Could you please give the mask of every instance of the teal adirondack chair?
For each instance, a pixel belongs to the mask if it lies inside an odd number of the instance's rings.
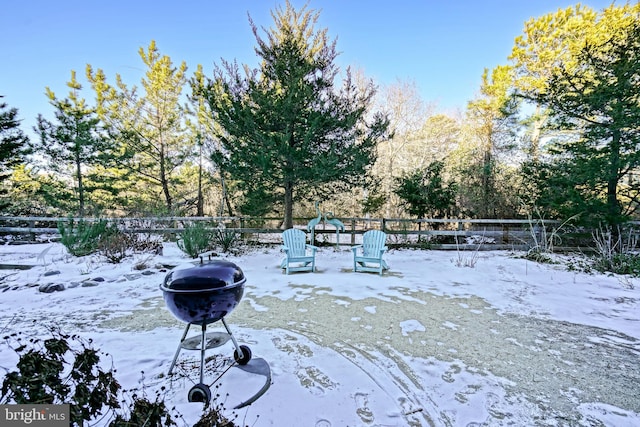
[[[285,258],[281,261],[281,268],[285,269],[286,274],[297,271],[315,271],[315,258],[317,247],[306,243],[306,233],[300,229],[286,229],[282,234],[283,246],[281,247],[285,254]]]
[[[384,270],[388,270],[389,268],[386,262],[383,258],[383,255],[388,249],[386,245],[386,234],[378,230],[369,230],[363,234],[363,244],[352,247],[354,258],[354,271],[373,272],[378,272],[381,276]]]

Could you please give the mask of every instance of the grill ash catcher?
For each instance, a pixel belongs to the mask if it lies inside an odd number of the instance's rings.
[[[253,359],[250,347],[238,343],[224,318],[235,309],[243,296],[246,279],[241,269],[234,263],[222,260],[205,261],[202,255],[198,264],[187,264],[179,266],[168,273],[160,286],[167,307],[174,316],[187,324],[168,372],[170,376],[182,349],[200,350],[200,365],[199,382],[188,391],[189,402],[203,402],[207,405],[211,398],[210,386],[204,384],[204,371],[205,353],[208,348],[217,347],[231,340],[235,349],[233,357],[239,368],[249,373],[263,375],[268,379],[256,395],[238,405],[234,410],[251,404],[269,388],[271,381],[270,366],[262,359]],[[207,333],[207,325],[221,320],[226,332]],[[201,326],[201,335],[186,339],[190,328],[193,324]]]

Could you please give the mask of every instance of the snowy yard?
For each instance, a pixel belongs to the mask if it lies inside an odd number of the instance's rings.
[[[320,248],[317,259],[318,272],[284,275],[279,267],[281,255],[277,249],[256,249],[236,257],[224,257],[240,266],[247,278],[244,298],[226,319],[239,342],[250,347],[255,358],[265,359],[272,369],[272,385],[254,404],[237,411],[239,421],[249,426],[501,426],[505,425],[576,426],[640,426],[640,279],[568,271],[564,265],[537,264],[504,252],[481,252],[472,267],[460,266],[475,254],[420,250],[395,250],[385,255],[391,269],[383,275],[352,272],[352,252],[345,246],[340,249]],[[4,335],[15,330],[44,337],[47,325],[59,325],[64,331],[92,338],[95,346],[110,354],[123,387],[143,386],[152,391],[167,386],[165,399],[185,417],[179,423],[191,426],[201,415],[202,405],[187,401],[187,391],[198,379],[199,352],[182,351],[175,376],[166,375],[185,325],[167,311],[159,286],[170,267],[191,261],[173,244],[165,243],[162,256],[138,255],[118,265],[108,264],[93,256],[73,259],[59,243],[0,247],[0,264],[36,265],[30,270],[0,270],[0,328]],[[251,396],[261,386],[259,377],[232,367],[219,382],[227,409]],[[15,366],[15,354],[4,345],[0,346],[0,378]],[[208,352],[231,358],[234,349],[229,343]],[[66,290],[46,294],[38,289],[49,282]],[[205,381],[214,381],[218,367],[207,364]],[[146,264],[146,269],[136,270],[135,265]]]

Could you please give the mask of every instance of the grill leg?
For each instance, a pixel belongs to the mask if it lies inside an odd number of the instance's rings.
[[[242,355],[243,354],[241,349],[237,341],[230,330],[224,318],[222,316],[221,320],[234,345],[238,355]]]
[[[204,371],[204,367],[205,353],[207,344],[206,335],[206,322],[203,322],[202,327],[201,353],[200,370],[200,383],[203,383]]]
[[[181,350],[182,346],[182,344],[186,338],[186,337],[192,323],[188,323],[183,334],[177,349],[167,375],[171,375],[179,354]]]

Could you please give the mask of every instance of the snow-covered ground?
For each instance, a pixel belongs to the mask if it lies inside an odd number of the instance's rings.
[[[316,272],[285,275],[279,267],[281,256],[277,248],[251,250],[240,256],[222,256],[240,266],[247,278],[244,297],[237,308],[226,318],[237,340],[253,350],[252,364],[264,361],[270,366],[272,378],[270,389],[250,406],[235,411],[239,424],[254,426],[526,426],[640,426],[640,279],[570,271],[562,264],[538,264],[504,252],[461,252],[414,250],[394,250],[385,255],[391,269],[383,275],[352,272],[352,252],[347,247],[319,249]],[[178,423],[191,426],[202,415],[202,404],[187,402],[188,390],[198,381],[199,351],[182,350],[173,376],[166,375],[185,326],[167,311],[159,285],[167,273],[166,267],[191,262],[174,244],[165,243],[163,255],[136,255],[115,266],[95,256],[74,258],[58,243],[0,247],[0,264],[34,264],[30,270],[0,270],[0,330],[46,336],[46,325],[56,325],[68,332],[91,338],[95,346],[111,355],[117,378],[124,387],[145,387],[148,393],[166,386],[165,400],[184,417]],[[215,384],[228,415],[234,406],[252,396],[264,383],[264,376],[234,366]],[[221,356],[206,364],[205,383],[212,383],[232,357],[233,347],[231,341],[206,353]],[[0,343],[0,379],[15,366],[16,353]],[[66,289],[46,294],[38,289],[49,283]],[[210,325],[209,331],[221,331],[220,322]],[[190,335],[198,336],[199,327],[193,327]]]

